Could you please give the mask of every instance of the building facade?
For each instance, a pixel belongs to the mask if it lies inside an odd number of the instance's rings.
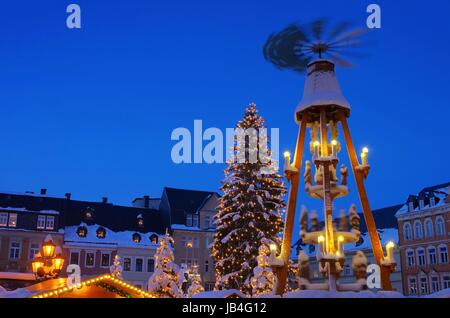
[[[444,289],[450,288],[449,241],[450,225],[450,197],[448,196],[450,183],[425,188],[416,195],[410,195],[405,204],[395,213],[398,220],[400,255],[403,270],[402,272],[404,284],[403,289],[405,295],[426,295]]]
[[[0,271],[11,272],[31,272],[31,261],[40,248],[46,236],[50,233],[56,245],[62,247],[65,262],[63,274],[69,264],[79,264],[82,276],[96,276],[108,272],[116,254],[121,257],[123,272],[123,279],[141,288],[147,288],[148,279],[153,273],[155,264],[154,255],[159,244],[159,237],[167,231],[171,232],[175,242],[174,251],[176,265],[197,266],[206,289],[212,289],[214,282],[214,266],[209,250],[215,229],[213,219],[218,203],[219,195],[214,192],[164,188],[161,198],[151,198],[147,196],[134,199],[131,206],[122,206],[109,203],[106,197],[97,202],[74,200],[70,194],[60,197],[50,196],[44,188],[39,194],[29,193],[0,193]]]
[[[217,208],[219,204],[219,193],[211,192],[165,188],[162,195],[160,209],[164,216],[169,221],[175,244],[175,262],[178,264],[186,264],[187,267],[196,266],[201,277],[203,285],[207,291],[214,288],[215,280],[214,261],[211,255],[209,246],[212,242],[215,230],[214,217]]]

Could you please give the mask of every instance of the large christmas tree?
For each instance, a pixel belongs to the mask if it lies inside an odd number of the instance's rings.
[[[258,249],[262,240],[269,242],[279,243],[278,235],[282,228],[283,224],[281,213],[285,206],[282,197],[286,191],[282,178],[276,170],[276,162],[268,159],[271,155],[263,118],[259,115],[255,104],[251,104],[246,108],[244,118],[238,122],[234,148],[235,160],[231,159],[225,172],[225,179],[221,188],[223,192],[215,219],[217,228],[212,249],[212,253],[216,263],[216,289],[240,289],[243,293],[252,294],[251,279],[253,275],[253,270],[257,265]],[[247,136],[238,133],[242,129],[250,132]],[[255,133],[251,133],[252,127]],[[254,160],[256,154],[258,160]]]

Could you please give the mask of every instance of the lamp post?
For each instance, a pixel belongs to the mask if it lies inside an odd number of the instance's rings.
[[[34,258],[31,263],[33,273],[35,274],[37,280],[43,280],[58,277],[63,267],[64,263],[64,259],[62,255],[62,251],[60,247],[55,245],[50,234],[45,239],[41,249],[40,253],[36,254]]]

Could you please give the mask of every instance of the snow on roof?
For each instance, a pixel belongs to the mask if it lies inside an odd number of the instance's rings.
[[[399,292],[391,291],[381,291],[375,292],[369,291],[351,292],[353,291],[345,292],[335,292],[315,290],[301,290],[303,291],[288,292],[283,298],[402,298],[406,297]]]
[[[331,105],[336,105],[350,110],[350,105],[342,93],[337,79],[334,70],[330,70],[321,66],[330,61],[316,61],[308,66],[308,75],[305,81],[303,97],[296,109],[295,113],[297,113],[314,106]]]
[[[4,210],[22,212],[40,213],[45,214],[52,214],[59,215],[60,213],[59,211],[53,210],[42,210],[38,211],[32,210],[28,210],[27,208],[23,207],[0,207],[0,210]]]
[[[29,280],[34,281],[36,278],[34,274],[33,273],[29,273],[11,272],[0,272],[0,279],[5,279],[24,280]]]
[[[108,245],[120,247],[143,248],[157,248],[160,243],[153,244],[149,238],[153,235],[159,236],[156,232],[149,232],[145,233],[132,231],[123,231],[115,232],[106,227],[94,224],[95,225],[86,225],[84,222],[77,226],[69,226],[65,227],[65,245],[76,246]],[[80,226],[86,227],[87,233],[85,237],[80,237],[77,233],[77,231]],[[97,237],[97,230],[100,226],[105,230],[106,234],[104,238]],[[133,234],[138,233],[141,237],[141,242],[133,242]]]
[[[235,295],[241,298],[246,298],[246,297],[241,291],[234,289],[229,289],[231,290],[226,290],[212,291],[202,292],[198,293],[191,298],[226,298]]]
[[[182,230],[189,231],[206,232],[213,232],[216,230],[212,229],[204,229],[197,227],[190,227],[183,224],[172,224],[171,227],[174,230]]]
[[[418,194],[420,195],[426,192],[432,192],[433,196],[438,199],[435,205],[431,205],[428,200],[428,205],[426,205],[422,208],[417,204],[413,204],[413,209],[411,212],[409,209],[409,205],[407,201],[396,213],[395,216],[398,217],[410,213],[416,212],[423,211],[427,209],[434,208],[446,205],[446,199],[449,194],[449,188],[448,184],[443,184],[446,185],[440,188],[433,187],[425,188]],[[419,200],[419,196],[412,196],[417,200]]]

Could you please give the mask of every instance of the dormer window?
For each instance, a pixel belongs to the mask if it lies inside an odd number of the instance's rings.
[[[144,227],[144,220],[142,215],[141,214],[137,216],[137,223],[138,227]]]
[[[432,196],[430,198],[430,205],[431,207],[435,206],[436,202],[435,204],[435,198],[436,197]]]
[[[84,226],[80,226],[79,228],[78,226],[77,233],[79,237],[86,237],[87,235],[87,228]]]
[[[88,206],[84,212],[84,219],[88,220],[92,220],[94,216],[94,210],[91,208],[89,207]]]
[[[156,234],[152,234],[150,237],[151,244],[158,244],[158,236]]]
[[[198,227],[199,225],[199,216],[195,214],[187,214],[186,217],[186,226],[191,227]]]
[[[133,242],[138,243],[141,241],[141,235],[138,233],[134,233],[132,237]]]
[[[99,227],[96,232],[97,236],[97,238],[103,239],[103,237],[104,239],[106,235],[106,231],[103,227]]]
[[[408,211],[411,212],[414,210],[414,202],[412,201],[411,200],[408,204]]]

